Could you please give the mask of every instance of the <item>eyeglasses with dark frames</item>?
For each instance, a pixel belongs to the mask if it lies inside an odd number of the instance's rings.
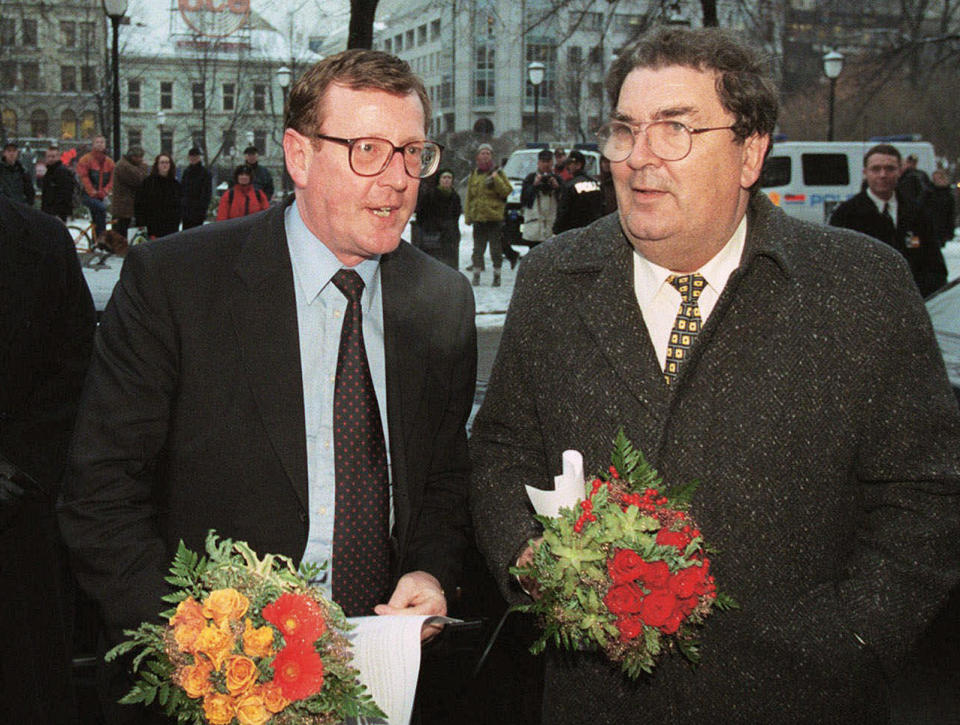
[[[688,156],[692,148],[692,136],[708,132],[722,130],[732,130],[734,126],[692,128],[676,120],[660,120],[637,124],[630,124],[619,121],[613,121],[600,128],[597,133],[601,153],[613,162],[625,161],[633,151],[637,136],[643,135],[650,152],[664,161],[680,161]]]
[[[359,176],[370,177],[378,175],[386,169],[395,153],[400,153],[403,160],[405,172],[412,178],[422,179],[431,176],[438,168],[444,146],[432,141],[416,141],[398,146],[385,139],[374,137],[345,138],[335,137],[323,134],[312,134],[315,138],[343,145],[348,148],[348,159],[351,170]]]

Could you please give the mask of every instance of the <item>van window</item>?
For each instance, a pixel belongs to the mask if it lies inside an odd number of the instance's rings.
[[[846,186],[850,183],[848,162],[846,154],[813,153],[801,155],[801,160],[804,185],[809,186]]]
[[[766,159],[761,176],[761,187],[777,187],[786,185],[790,182],[791,174],[791,158],[788,156],[771,156]]]

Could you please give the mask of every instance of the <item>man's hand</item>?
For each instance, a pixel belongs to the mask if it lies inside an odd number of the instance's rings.
[[[374,610],[377,615],[435,615],[444,616],[447,612],[446,598],[438,580],[433,576],[423,571],[415,571],[403,575],[399,580],[396,587],[387,604],[376,605]],[[421,643],[441,632],[442,625],[426,625],[421,632]]]
[[[533,562],[534,555],[536,548],[543,542],[543,537],[539,537],[533,540],[532,544],[525,547],[516,561],[516,567],[522,567],[527,566]],[[541,595],[538,584],[535,580],[525,577],[517,577],[523,591],[535,600],[539,599]]]

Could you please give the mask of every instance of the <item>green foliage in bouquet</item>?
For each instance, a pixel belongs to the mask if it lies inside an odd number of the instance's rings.
[[[244,542],[220,539],[211,531],[206,539],[206,556],[200,556],[181,542],[166,581],[178,589],[162,599],[177,607],[160,613],[165,623],[143,623],[135,630],[124,631],[129,638],[106,653],[108,662],[134,651],[132,666],[137,681],[120,703],[149,705],[156,702],[167,715],[182,723],[221,725],[328,725],[352,717],[384,717],[352,668],[349,642],[343,633],[351,629],[340,607],[308,583],[323,568],[306,564],[298,570],[289,558],[271,553],[261,558]]]
[[[632,679],[653,671],[657,657],[674,646],[693,663],[699,662],[697,631],[713,608],[724,610],[738,606],[730,597],[717,593],[703,536],[688,512],[697,486],[696,482],[666,489],[659,475],[620,430],[614,442],[611,467],[602,476],[586,483],[585,496],[574,509],[561,509],[559,518],[536,516],[544,528],[542,544],[534,544],[533,562],[510,570],[539,595],[533,602],[515,609],[535,614],[543,631],[530,650],[539,655],[549,642],[569,650],[602,651]]]

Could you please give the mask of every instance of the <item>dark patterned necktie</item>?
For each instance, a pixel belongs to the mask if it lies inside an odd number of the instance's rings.
[[[665,381],[669,385],[677,379],[681,367],[687,358],[693,343],[701,328],[701,320],[698,301],[705,284],[704,278],[699,273],[679,276],[671,275],[666,280],[680,292],[682,299],[676,319],[669,339],[664,370]]]
[[[348,300],[341,335],[335,383],[333,432],[334,442],[336,487],[333,556],[333,597],[348,616],[372,615],[374,605],[386,601],[389,583],[389,497],[386,453],[381,419],[363,340],[361,298],[365,283],[354,270],[340,269],[333,278],[333,282]]]
[[[895,225],[894,224],[893,218],[890,210],[890,206],[889,202],[885,202],[884,205],[882,215],[889,221],[891,225]]]

